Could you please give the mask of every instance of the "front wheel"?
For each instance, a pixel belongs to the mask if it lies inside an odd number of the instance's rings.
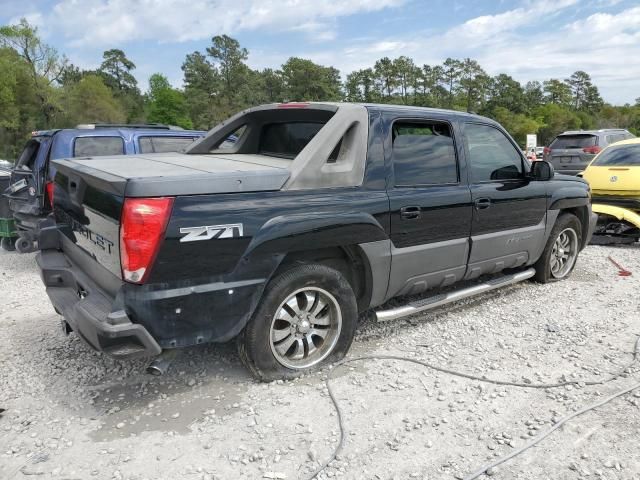
[[[542,283],[547,283],[560,280],[568,277],[573,270],[575,266],[582,242],[581,233],[582,231],[580,222],[576,216],[572,214],[564,213],[558,218],[551,232],[544,250],[541,256],[535,264],[536,273],[534,279]]]
[[[349,283],[339,271],[323,265],[310,264],[294,267],[282,273],[272,280],[266,288],[261,302],[250,321],[238,338],[239,353],[243,362],[255,376],[264,381],[294,378],[303,372],[328,362],[334,362],[344,357],[353,340],[358,318],[356,299]]]

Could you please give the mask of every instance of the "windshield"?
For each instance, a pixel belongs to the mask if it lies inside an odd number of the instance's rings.
[[[594,166],[640,166],[640,144],[636,144],[632,145],[627,145],[612,147],[603,151],[593,163]]]
[[[579,135],[560,135],[554,140],[550,146],[550,148],[555,149],[571,149],[573,148],[580,149],[588,147],[595,146],[597,137],[594,135],[577,134]]]

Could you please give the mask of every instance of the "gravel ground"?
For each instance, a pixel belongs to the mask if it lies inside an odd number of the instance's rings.
[[[166,376],[156,378],[144,374],[144,361],[117,362],[90,350],[74,335],[65,338],[38,277],[33,255],[0,253],[0,339],[0,408],[7,409],[0,418],[0,478],[58,479],[305,479],[337,446],[339,426],[324,384],[328,369],[290,382],[263,384],[253,381],[242,367],[232,344],[184,349]],[[363,323],[349,355],[396,354],[491,378],[529,383],[600,379],[628,364],[635,340],[640,333],[640,246],[619,248],[587,247],[570,279],[550,286],[526,282],[409,319],[385,324]],[[459,479],[495,458],[507,454],[562,417],[640,380],[640,367],[607,385],[536,389],[498,386],[446,375],[404,362],[374,360],[341,367],[332,383],[346,416],[347,437],[344,452],[318,478],[373,479]],[[567,423],[536,447],[489,472],[495,479],[640,479],[640,389]],[[633,272],[631,277],[619,277],[608,255]]]

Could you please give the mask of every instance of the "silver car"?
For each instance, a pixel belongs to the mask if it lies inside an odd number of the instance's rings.
[[[543,159],[552,163],[556,172],[564,174],[575,175],[584,170],[587,166],[599,152],[607,146],[618,141],[634,138],[634,135],[623,129],[602,129],[598,130],[590,130],[568,131],[558,135],[544,151]]]

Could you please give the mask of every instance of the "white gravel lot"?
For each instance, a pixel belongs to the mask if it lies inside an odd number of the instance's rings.
[[[145,361],[118,362],[90,350],[74,335],[65,338],[38,276],[33,256],[0,252],[0,408],[7,409],[0,418],[0,479],[215,479],[306,478],[337,446],[339,426],[324,385],[327,369],[287,383],[262,384],[253,380],[241,366],[233,344],[184,349],[166,376],[153,378],[144,373]],[[403,321],[384,324],[363,323],[349,356],[379,353],[403,355],[489,378],[532,383],[603,378],[630,361],[633,345],[640,332],[640,245],[619,248],[587,247],[570,279],[556,284],[544,285],[526,282]],[[373,361],[342,367],[333,384],[346,415],[347,443],[340,457],[318,478],[373,479],[457,479],[517,447],[565,415],[640,381],[640,367],[606,385],[539,390],[497,386],[441,374],[412,364],[389,361]],[[569,422],[538,445],[490,472],[495,479],[640,479],[640,389]],[[609,255],[634,273],[629,277],[619,277]]]

